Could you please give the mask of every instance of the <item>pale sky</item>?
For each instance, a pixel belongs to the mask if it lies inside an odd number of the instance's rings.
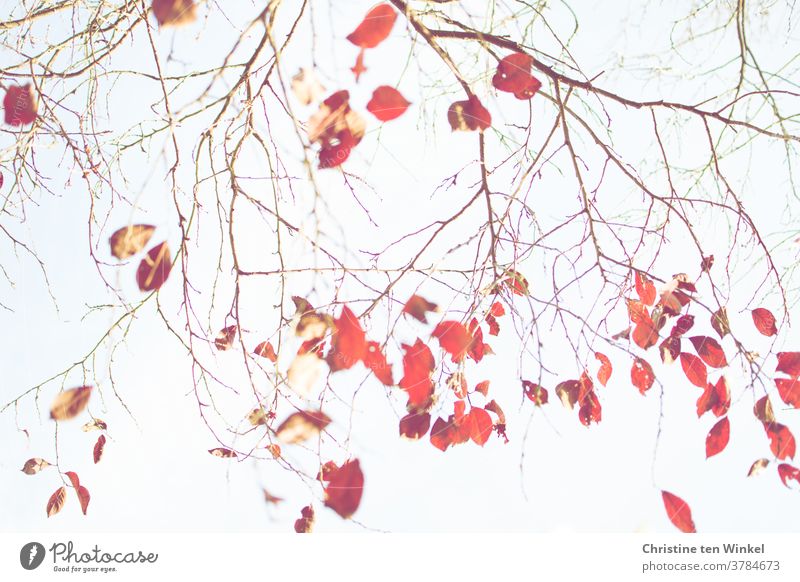
[[[745,478],[752,461],[770,456],[767,438],[751,412],[753,396],[737,363],[725,372],[733,391],[731,442],[725,452],[706,461],[704,443],[713,418],[696,419],[695,403],[700,391],[689,384],[678,367],[656,369],[662,384],[643,397],[629,383],[630,358],[598,342],[615,367],[609,386],[599,389],[604,420],[587,429],[554,396],[557,379],[577,378],[582,371],[550,320],[539,324],[553,376],[543,376],[552,401],[540,411],[522,397],[519,376],[536,381],[541,372],[519,356],[519,342],[506,318],[500,337],[488,340],[496,353],[468,374],[471,386],[486,378],[508,418],[508,445],[493,437],[483,449],[469,443],[441,452],[427,442],[399,441],[396,424],[405,402],[400,389],[387,390],[358,367],[331,379],[335,392],[348,395],[344,402],[329,402],[333,437],[350,439],[346,451],[360,459],[365,475],[364,497],[352,524],[323,506],[292,474],[266,462],[221,460],[207,454],[217,443],[199,417],[185,350],[164,328],[150,303],[142,309],[124,345],[114,353],[113,381],[135,422],[114,397],[105,349],[95,364],[100,390],[89,404],[92,414],[109,422],[108,442],[103,460],[95,466],[90,456],[97,434],[79,431],[87,416],[60,425],[59,446],[61,468],[76,471],[93,497],[86,517],[71,496],[61,514],[46,520],[44,504],[60,483],[54,468],[29,477],[19,471],[30,456],[54,460],[54,425],[47,413],[60,384],[45,385],[37,404],[30,397],[0,417],[0,498],[0,529],[7,531],[290,531],[301,507],[315,501],[318,531],[361,531],[362,527],[384,531],[674,531],[663,510],[660,489],[672,490],[690,503],[698,530],[711,532],[796,531],[800,518],[799,493],[783,488],[772,467],[756,478]],[[357,189],[379,229],[371,225],[334,170],[319,174],[326,205],[324,227],[334,243],[353,252],[353,264],[369,265],[358,249],[374,248],[447,213],[469,193],[470,179],[433,195],[438,184],[473,160],[477,135],[450,132],[445,115],[453,87],[434,87],[435,64],[407,65],[408,33],[399,23],[386,43],[367,56],[370,69],[356,88],[349,70],[357,51],[343,39],[372,3],[359,0],[342,5],[321,3],[318,28],[317,65],[329,91],[347,87],[362,109],[375,85],[397,83],[413,105],[404,116],[367,135],[345,167],[376,188]],[[45,262],[59,309],[55,311],[36,263],[0,244],[0,260],[15,283],[3,286],[1,320],[8,332],[0,338],[0,405],[85,356],[114,318],[110,310],[86,315],[88,307],[113,303],[88,256],[86,184],[66,171],[61,149],[42,138],[36,161],[54,191],[28,206],[27,222],[8,227],[33,244]],[[602,84],[639,100],[665,96],[694,102],[728,87],[729,77],[713,74],[703,83],[693,76],[735,49],[735,37],[685,44],[678,57],[661,57],[672,33],[680,39],[673,3],[572,2],[581,24],[569,49],[590,78],[608,69]],[[161,135],[146,152],[131,151],[126,194],[139,208],[117,202],[108,224],[91,241],[110,264],[106,238],[130,220],[158,225],[154,242],[166,239],[176,249],[179,235],[160,150],[166,140]],[[746,189],[746,204],[772,247],[792,236],[782,144],[765,144],[731,158],[728,177]],[[738,335],[766,354],[772,343],[754,331],[748,310],[760,304],[779,312],[778,297],[756,286],[764,265],[748,260],[749,248],[737,249],[729,313]],[[158,43],[164,59],[171,48],[174,60],[215,64],[234,37],[219,15],[203,20],[215,3],[210,3],[199,22],[185,29],[160,32]],[[546,168],[531,199],[543,224],[555,224],[571,211],[576,191],[567,166]],[[106,123],[118,131],[133,126],[155,98],[152,85],[122,77],[113,91]],[[247,344],[253,346],[273,332],[279,296],[274,285],[247,282]],[[623,150],[640,153],[642,174],[655,167],[653,143],[641,128],[650,118],[616,108],[611,129]],[[243,259],[252,270],[274,268],[274,240],[259,218],[242,215]],[[654,269],[664,278],[683,271],[696,274],[699,258],[675,228]],[[789,60],[799,45],[776,45],[763,31],[784,18],[780,4],[771,17],[753,21],[752,41],[763,66]],[[487,77],[476,84],[497,125],[528,119],[527,105],[493,92]],[[675,168],[704,154],[702,132],[685,123],[664,137],[675,150]],[[706,211],[694,224],[719,262],[725,262],[729,226]],[[121,52],[114,68],[154,71],[146,37],[140,34]],[[210,257],[194,274],[207,286],[197,301],[206,322],[216,261],[211,237],[194,255]],[[453,298],[442,285],[417,279],[397,286],[399,301],[416,291],[446,308]],[[224,378],[241,388],[241,354],[204,352]],[[105,270],[130,302],[141,298],[134,281],[135,262]],[[309,65],[306,30],[301,30],[284,62],[285,76]],[[229,264],[224,269],[209,328],[222,328],[231,290]],[[228,419],[243,418],[253,404],[218,387],[214,390]],[[533,287],[547,286],[553,265],[534,256],[521,268]],[[299,143],[286,122],[275,121],[274,136],[291,160],[299,160]],[[307,187],[298,179],[296,204],[286,212],[305,227],[312,199]],[[622,217],[642,200],[621,186],[605,206]],[[175,271],[159,301],[175,315],[181,287]],[[205,184],[203,227],[214,238],[214,193]],[[798,247],[787,244],[774,251],[779,270],[796,263]],[[484,217],[471,217],[435,251],[441,255]],[[800,349],[797,333],[784,326],[773,351]],[[549,104],[533,99],[533,131],[545,131]],[[427,339],[430,328],[404,322],[399,340]],[[569,292],[569,298],[586,309],[597,292],[589,285]],[[177,131],[189,153],[201,122],[188,122]],[[288,296],[310,293],[311,277],[291,277]],[[402,247],[382,258],[383,266],[402,264],[414,245]],[[300,267],[310,264],[298,239],[286,243]],[[387,319],[376,316],[370,323],[370,336],[383,341]],[[779,420],[798,432],[797,413],[778,407]],[[570,24],[563,10],[553,8],[552,23],[568,34]],[[192,164],[181,167],[184,193],[190,194],[194,183]],[[331,302],[332,281],[317,280],[317,298]],[[266,171],[250,151],[254,191]],[[261,486],[286,500],[274,508],[263,504]],[[612,334],[626,325],[624,309],[618,309],[610,325]],[[659,61],[664,75],[653,80],[639,72]],[[365,299],[362,289],[345,288],[346,299]],[[586,164],[596,172],[603,160],[587,153]],[[401,375],[399,351],[392,345],[396,379]],[[83,384],[80,374],[72,373],[65,387]],[[588,352],[583,361],[594,374],[598,365]],[[254,13],[248,2],[230,16]],[[504,172],[499,172],[495,188],[504,192]],[[12,144],[13,134],[4,133],[2,147]],[[303,120],[314,110],[297,106]],[[350,393],[360,385],[352,412]]]

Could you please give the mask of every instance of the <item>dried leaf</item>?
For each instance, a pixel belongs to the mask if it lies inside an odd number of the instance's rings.
[[[112,255],[121,260],[126,259],[142,251],[151,238],[155,230],[155,226],[144,224],[137,224],[121,228],[112,234],[109,240]]]
[[[66,500],[66,488],[62,486],[55,491],[50,497],[46,507],[47,516],[48,518],[60,512]]]
[[[325,88],[321,83],[315,72],[311,69],[301,68],[298,73],[293,76],[291,82],[291,88],[294,95],[302,105],[306,106],[321,99],[325,92]]]
[[[237,334],[237,325],[233,325],[224,328],[218,333],[214,341],[216,349],[220,351],[226,351],[231,348]]]
[[[239,456],[236,452],[226,448],[219,447],[217,448],[209,449],[208,452],[213,456],[220,458],[236,458]]]
[[[31,458],[26,461],[21,471],[27,475],[34,475],[38,473],[42,470],[46,468],[51,466],[51,464],[45,460],[40,458]]]
[[[322,361],[318,355],[314,352],[297,355],[287,371],[287,381],[290,387],[298,394],[306,398],[310,397],[314,388],[322,374]]]
[[[330,418],[322,412],[317,410],[309,410],[296,412],[292,414],[284,420],[276,430],[276,438],[286,444],[295,444],[300,443],[315,437],[330,424]]]
[[[92,390],[92,386],[83,386],[60,392],[56,397],[51,406],[51,410],[50,415],[53,420],[61,421],[71,419],[83,412],[87,406],[91,395]]]
[[[449,108],[447,113],[448,121],[453,131],[459,130],[466,131],[485,130],[491,126],[491,115],[475,95],[471,95],[467,100],[454,102]]]
[[[769,460],[764,458],[759,459],[752,464],[749,470],[747,475],[748,477],[755,476],[762,472],[769,464]]]
[[[301,509],[301,516],[294,524],[295,533],[311,533],[314,525],[315,517],[313,507],[309,505]]]

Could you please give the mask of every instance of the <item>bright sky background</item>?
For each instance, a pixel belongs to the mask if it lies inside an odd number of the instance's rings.
[[[698,393],[676,368],[660,374],[665,393],[656,388],[643,399],[628,381],[629,360],[609,351],[616,368],[608,387],[600,390],[604,421],[587,429],[555,399],[553,380],[547,383],[552,403],[537,413],[521,396],[519,375],[536,380],[539,370],[518,369],[518,341],[507,325],[500,338],[489,340],[496,354],[469,376],[471,385],[486,378],[509,418],[507,446],[494,436],[483,449],[467,443],[442,453],[427,442],[403,442],[395,436],[404,398],[368,379],[356,399],[349,450],[360,459],[366,481],[357,520],[366,527],[389,531],[672,531],[661,504],[660,489],[671,490],[690,502],[699,531],[796,531],[800,518],[800,497],[782,486],[772,468],[757,478],[744,478],[752,461],[769,454],[767,439],[751,414],[752,398],[735,366],[728,373],[734,396],[731,444],[721,456],[705,461],[704,441],[713,419],[696,420],[695,403]],[[80,433],[82,419],[64,424],[59,434],[62,467],[76,471],[92,494],[88,517],[81,516],[73,496],[59,516],[45,519],[45,502],[59,483],[53,468],[31,478],[18,470],[30,456],[53,460],[53,424],[46,413],[59,385],[46,385],[39,401],[25,400],[15,421],[13,410],[0,417],[0,529],[15,531],[288,531],[311,496],[291,475],[266,463],[221,461],[206,452],[217,445],[199,418],[184,350],[165,332],[150,303],[142,310],[124,347],[114,353],[115,386],[137,420],[128,417],[111,391],[105,360],[98,363],[103,398],[93,397],[91,412],[109,423],[109,440],[102,463],[93,465],[90,452],[98,433]],[[398,81],[414,105],[403,117],[368,135],[347,167],[380,190],[360,190],[380,230],[370,226],[335,172],[321,174],[332,223],[343,224],[347,248],[361,249],[411,230],[411,226],[446,212],[467,193],[457,189],[432,196],[435,186],[474,158],[476,135],[451,134],[443,114],[454,93],[436,95],[424,73],[406,66],[408,35],[398,24],[390,40],[368,56],[368,72],[357,89],[348,70],[357,52],[343,39],[372,3],[360,1],[332,2],[330,26],[318,30],[319,69],[329,91],[342,79],[362,108],[374,86]],[[46,263],[59,310],[54,310],[35,262],[0,245],[0,260],[16,284],[2,287],[2,301],[15,312],[0,311],[5,332],[0,339],[0,405],[84,356],[113,319],[110,311],[85,316],[88,306],[110,302],[87,255],[87,187],[78,177],[65,175],[61,147],[37,149],[38,165],[56,192],[28,206],[28,220],[12,230],[32,242]],[[624,63],[632,73],[602,76],[602,85],[641,100],[664,94],[691,102],[715,92],[716,75],[703,85],[690,78],[709,61],[735,50],[735,37],[724,37],[719,46],[688,44],[679,58],[664,59],[662,79],[638,78],[639,65],[652,65],[670,44],[671,21],[693,3],[598,2],[581,0],[571,3],[581,25],[570,49],[589,77]],[[131,152],[129,192],[143,210],[117,205],[104,232],[93,235],[103,259],[109,259],[106,236],[131,219],[159,225],[154,243],[166,238],[176,249],[179,235],[164,173],[161,136],[148,152]],[[746,183],[749,208],[773,246],[790,236],[792,213],[784,209],[787,195],[782,144],[771,144],[729,171],[735,183]],[[204,17],[191,28],[161,32],[158,41],[164,57],[172,47],[176,61],[216,63],[232,39],[231,27]],[[115,86],[109,124],[117,129],[131,127],[152,101],[152,86],[123,79]],[[736,332],[766,353],[771,343],[753,332],[747,307],[752,284],[746,249],[740,249],[734,286],[743,294],[729,310]],[[554,169],[537,183],[537,202],[545,221],[559,219],[574,196],[574,183]],[[775,22],[793,22],[780,3],[769,18],[754,22],[751,40],[765,68],[798,52],[799,44],[775,46],[766,33]],[[255,344],[274,317],[275,293],[254,284],[247,289],[252,310],[247,343]],[[696,272],[697,258],[677,235],[656,266],[663,278],[680,271]],[[648,117],[617,113],[612,130],[631,150],[652,153],[652,146],[639,129]],[[253,240],[243,255],[251,266],[272,262],[270,233],[254,221],[241,226]],[[497,122],[528,117],[522,105],[489,91],[489,79],[478,86]],[[142,31],[120,54],[115,67],[154,71]],[[727,225],[707,215],[697,224],[722,262]],[[361,531],[362,525],[345,522],[317,502],[317,531]],[[679,145],[681,162],[704,148],[696,133],[677,126],[670,142]],[[575,358],[556,351],[548,365],[564,380],[580,374]],[[302,30],[296,48],[286,54],[285,75],[310,64]],[[119,268],[119,286],[129,299],[137,299],[132,264]],[[366,377],[361,368],[335,378],[336,389],[351,390]],[[349,409],[332,404],[333,434],[344,437]],[[533,260],[524,271],[533,286],[549,277],[548,267]],[[297,150],[297,138],[278,122],[275,136],[288,153]],[[237,378],[237,353],[215,355],[219,369]],[[442,288],[422,286],[419,292],[445,307],[450,299]],[[796,263],[796,246],[776,250],[779,269]],[[786,327],[775,348],[798,349],[798,335]],[[164,305],[174,308],[179,287],[177,278],[164,286]],[[263,504],[261,486],[287,500],[274,508]],[[779,410],[779,419],[800,435],[796,412]],[[301,222],[309,204],[300,183],[295,214]],[[309,278],[293,278],[290,294],[304,295],[309,289]],[[777,299],[761,289],[755,301],[778,310]],[[199,126],[188,124],[177,131],[180,139],[192,140]],[[221,328],[227,299],[216,309],[210,327]],[[233,16],[255,13],[252,4],[243,2],[241,8],[225,8]],[[192,192],[191,163],[182,168],[186,192]],[[402,331],[407,341],[425,329],[408,324]],[[663,415],[657,458],[653,460],[661,403]],[[568,28],[562,9],[554,9],[553,23]],[[198,279],[207,281],[216,268],[213,257]],[[631,204],[621,190],[617,204],[620,214]],[[592,300],[592,288],[576,292],[576,301]],[[408,283],[398,288],[398,297],[408,296],[416,287]],[[236,416],[248,413],[247,405],[229,403]],[[72,374],[66,387],[81,384],[81,377]],[[202,220],[214,221],[213,203]],[[3,148],[14,136],[4,133]],[[615,321],[624,327],[624,312]]]

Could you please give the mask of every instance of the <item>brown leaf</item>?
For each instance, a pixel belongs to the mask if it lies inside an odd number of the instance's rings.
[[[87,432],[98,430],[107,430],[107,424],[102,420],[97,418],[96,417],[82,426],[82,431]]]
[[[752,464],[748,472],[747,476],[749,477],[754,476],[762,472],[769,464],[769,460],[764,458],[759,459]]]
[[[46,507],[47,516],[48,518],[60,512],[66,500],[66,488],[62,486],[55,491],[51,496]]]
[[[238,456],[236,452],[226,448],[219,447],[217,448],[209,449],[208,452],[213,456],[220,458],[237,458]]]
[[[288,444],[294,444],[306,441],[316,436],[330,424],[330,418],[322,412],[317,410],[310,410],[308,411],[300,411],[292,414],[283,421],[276,431],[276,437],[282,442]]]
[[[313,507],[309,505],[301,509],[301,517],[295,521],[294,528],[296,533],[311,533],[312,531],[315,519],[314,511]]]
[[[83,386],[59,392],[51,406],[51,418],[58,421],[66,420],[74,418],[84,410],[88,404],[92,390],[92,386]]]
[[[406,303],[403,309],[403,313],[409,315],[423,323],[428,323],[426,315],[429,312],[434,312],[438,311],[438,306],[418,295],[412,295]]]
[[[137,224],[124,227],[113,233],[109,239],[111,254],[118,259],[126,259],[142,251],[149,241],[155,230],[155,226],[144,224]]]
[[[271,504],[276,504],[284,500],[282,498],[275,496],[270,493],[264,488],[262,488],[263,493],[264,497],[266,503]]]
[[[27,475],[34,475],[48,467],[52,465],[45,460],[40,458],[31,458],[26,461],[21,471]]]
[[[726,308],[722,307],[711,316],[711,325],[721,338],[723,338],[730,333],[730,326]]]
[[[220,351],[225,351],[231,348],[237,333],[237,325],[232,325],[224,328],[218,333],[214,341],[216,349]]]

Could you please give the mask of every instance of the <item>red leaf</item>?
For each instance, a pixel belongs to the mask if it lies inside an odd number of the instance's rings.
[[[635,287],[640,300],[646,305],[651,306],[655,303],[656,297],[656,288],[650,279],[642,273],[636,271],[635,276]]]
[[[768,336],[774,336],[777,334],[776,321],[775,317],[768,309],[762,308],[756,308],[751,312],[752,318],[756,328],[763,335]]]
[[[47,516],[48,518],[60,512],[66,500],[66,488],[62,486],[53,493],[49,499],[46,508]]]
[[[490,346],[483,342],[483,333],[476,319],[474,317],[470,323],[468,332],[472,337],[472,339],[467,353],[470,358],[476,362],[480,362],[483,359],[484,355],[493,353]]]
[[[81,486],[79,478],[77,474],[71,471],[64,474],[69,478],[78,497],[82,512],[85,516],[87,513],[88,505],[90,501],[90,496],[89,492],[85,487]]]
[[[681,353],[680,356],[681,365],[686,376],[692,384],[701,388],[705,388],[707,384],[707,370],[705,364],[697,357],[688,353]]]
[[[403,313],[410,315],[422,323],[428,323],[426,315],[429,312],[437,311],[438,307],[436,304],[430,302],[418,295],[412,295],[406,303],[403,309]]]
[[[529,295],[529,285],[527,280],[520,272],[513,270],[506,270],[505,277],[502,282],[513,294],[525,296]]]
[[[643,395],[651,388],[655,380],[655,375],[652,368],[648,362],[643,359],[637,357],[634,360],[631,370],[631,381],[634,386],[639,389],[640,393]]]
[[[92,391],[92,386],[83,386],[62,391],[56,397],[51,406],[50,415],[52,419],[59,421],[71,419],[77,416],[87,407]]]
[[[582,424],[588,427],[592,422],[599,423],[601,419],[601,406],[594,392],[590,392],[582,400],[582,404],[579,411],[579,418]]]
[[[479,408],[472,408],[469,414],[465,416],[463,422],[465,422],[469,428],[469,434],[471,439],[480,446],[484,446],[492,432],[493,427],[493,423],[489,414],[486,410]]]
[[[706,438],[706,458],[709,458],[723,451],[729,442],[730,428],[729,418],[724,417],[715,424],[709,432]]]
[[[494,302],[490,309],[490,314],[495,317],[501,317],[506,314],[505,310],[502,304],[498,302]]]
[[[449,123],[453,131],[459,130],[472,131],[478,130],[483,131],[491,126],[491,115],[487,109],[483,106],[477,96],[471,95],[468,100],[455,102],[449,107],[447,115]]]
[[[778,372],[782,372],[794,378],[800,377],[800,352],[781,352],[777,354],[778,362],[776,370]]]
[[[486,317],[486,322],[489,327],[489,334],[495,336],[499,334],[500,330],[500,326],[495,316],[490,313]]]
[[[430,406],[434,387],[430,377],[435,365],[435,360],[429,348],[418,338],[413,346],[402,344],[405,353],[403,359],[404,376],[398,385],[409,393],[408,406],[410,411],[423,410]]]
[[[600,368],[597,374],[597,378],[601,385],[605,386],[610,378],[612,373],[612,365],[608,357],[600,352],[596,352],[595,355],[596,359],[601,362]]]
[[[170,252],[167,242],[163,242],[151,249],[140,263],[137,270],[136,278],[139,289],[146,292],[157,290],[161,288],[166,281],[170,273],[172,266]]]
[[[490,384],[490,381],[486,380],[481,382],[476,385],[474,391],[488,397],[488,392]]]
[[[387,38],[391,31],[398,15],[389,4],[383,3],[371,9],[364,18],[355,30],[346,37],[351,43],[362,48],[374,48]]]
[[[33,123],[37,119],[38,99],[31,84],[27,84],[22,86],[10,86],[7,91],[4,97],[3,103],[5,123],[12,126],[19,126]]]
[[[93,460],[96,465],[101,459],[104,451],[104,447],[106,442],[106,438],[104,435],[100,435],[94,447],[93,452]]]
[[[781,398],[785,403],[795,408],[800,408],[800,379],[796,378],[775,378],[774,380]]]
[[[689,338],[695,349],[702,360],[709,366],[715,368],[719,368],[727,366],[727,360],[721,345],[715,339],[705,336],[694,336]]]
[[[473,338],[464,325],[456,321],[447,320],[438,324],[431,335],[438,339],[442,349],[449,353],[453,362],[460,362],[472,346]]]
[[[690,507],[682,499],[671,493],[666,491],[662,491],[662,498],[667,515],[671,522],[681,531],[685,533],[696,533],[695,526],[692,517]]]
[[[493,86],[500,91],[513,93],[517,98],[523,100],[532,98],[541,87],[541,82],[531,75],[530,71],[533,63],[532,57],[523,53],[514,53],[503,58],[498,64],[497,70],[492,80]]]
[[[237,325],[233,325],[224,328],[219,332],[214,341],[216,349],[220,351],[226,351],[231,348],[235,339],[237,332]]]
[[[785,463],[778,466],[778,473],[780,477],[783,484],[787,487],[789,487],[788,480],[792,479],[796,481],[800,484],[800,469]]]
[[[365,50],[361,49],[358,54],[354,66],[350,70],[354,73],[355,81],[358,82],[361,75],[367,71],[364,61]]]
[[[338,465],[332,461],[326,461],[320,468],[317,478],[318,481],[322,482],[326,482],[330,481],[332,475],[339,469]]]
[[[381,352],[379,343],[372,341],[368,341],[364,358],[364,365],[371,370],[375,375],[384,385],[389,386],[394,385],[391,365],[387,361],[385,355]]]
[[[547,390],[539,385],[523,379],[522,384],[525,396],[531,400],[536,406],[540,406],[548,402],[548,394]]]
[[[373,93],[371,100],[367,103],[367,110],[371,113],[378,119],[385,122],[395,119],[404,113],[410,104],[402,95],[399,91],[390,86],[379,86]]]
[[[703,393],[699,398],[697,402],[697,411],[698,419],[710,409],[716,417],[720,417],[727,413],[730,405],[730,392],[725,377],[721,376],[715,385],[708,383],[705,388]]]
[[[353,515],[359,506],[363,492],[364,478],[358,460],[354,459],[341,466],[337,471],[332,474],[328,485],[325,491],[326,496],[325,505],[338,513],[342,518],[347,519]]]
[[[765,423],[764,428],[770,440],[770,448],[775,457],[781,460],[794,458],[796,451],[796,442],[794,437],[788,427],[779,423]]]
[[[411,413],[407,415],[400,420],[399,427],[400,436],[404,438],[414,440],[422,438],[428,431],[430,427],[430,414],[426,412],[424,413]]]
[[[265,341],[258,344],[254,350],[254,354],[268,359],[273,363],[277,361],[277,356],[272,345],[269,341]]]
[[[358,362],[363,360],[367,353],[367,344],[365,334],[356,316],[347,306],[343,306],[340,317],[334,320],[335,330],[331,338],[331,349],[327,355],[326,360],[332,372],[349,369]]]
[[[196,7],[193,0],[153,0],[152,7],[153,13],[160,26],[160,27],[177,26],[193,22],[196,18]]]
[[[671,336],[679,337],[686,333],[693,327],[694,323],[694,316],[686,314],[680,317],[677,321],[671,332]]]
[[[334,93],[324,100],[317,111],[309,120],[307,124],[308,137],[311,142],[320,145],[319,160],[321,168],[329,168],[341,165],[349,156],[353,147],[360,143],[365,131],[366,125],[362,117],[349,107],[349,91],[343,90]]]
[[[440,417],[434,422],[430,435],[430,440],[433,445],[442,451],[444,451],[452,444],[450,438],[450,424]]]

